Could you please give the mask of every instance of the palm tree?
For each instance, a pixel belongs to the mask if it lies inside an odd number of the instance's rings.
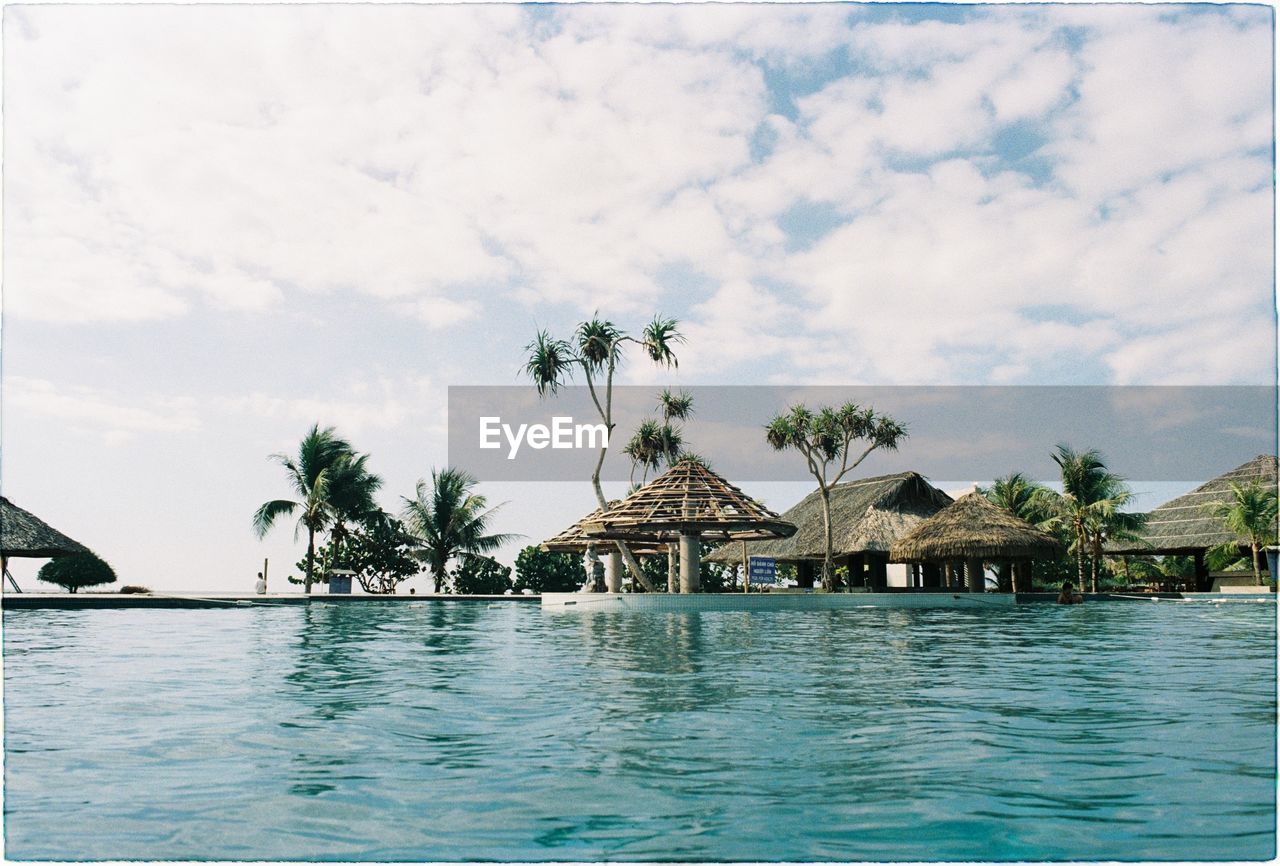
[[[634,477],[637,468],[643,468],[641,484],[645,483],[649,471],[655,470],[661,465],[665,443],[661,426],[652,419],[646,419],[640,423],[636,431],[622,451],[631,459],[632,465],[630,479],[632,489],[637,486]]]
[[[1278,497],[1274,486],[1265,486],[1257,479],[1246,485],[1230,482],[1228,500],[1208,503],[1204,509],[1219,519],[1226,530],[1236,536],[1237,541],[1224,546],[1237,546],[1242,543],[1247,544],[1251,552],[1255,585],[1262,586],[1260,562],[1260,553],[1263,546],[1276,541],[1277,533]]]
[[[437,593],[444,586],[448,564],[453,558],[478,556],[490,553],[517,536],[513,534],[490,533],[489,526],[497,507],[489,508],[486,497],[472,491],[478,480],[461,469],[447,468],[443,470],[433,470],[430,483],[419,479],[413,499],[405,498],[401,518],[409,535],[413,537],[430,569]]]
[[[539,331],[526,349],[528,357],[523,370],[533,382],[540,396],[553,395],[579,371],[583,373],[593,403],[611,438],[615,426],[612,415],[613,378],[622,360],[622,347],[629,342],[640,346],[654,363],[669,367],[679,366],[673,346],[683,340],[676,320],[656,317],[644,328],[641,338],[632,337],[598,315],[579,324],[571,341],[551,337],[547,331]],[[647,591],[654,592],[654,587],[624,542],[618,541],[616,545],[633,576]],[[608,507],[600,482],[600,473],[608,449],[607,440],[600,452],[591,479],[600,510]]]
[[[887,416],[875,413],[871,408],[847,403],[838,408],[823,406],[816,413],[801,405],[795,405],[786,413],[775,416],[766,427],[766,440],[776,450],[796,449],[804,456],[810,473],[818,481],[824,518],[825,544],[822,585],[826,591],[836,589],[839,580],[834,570],[830,491],[850,471],[855,468],[875,449],[896,450],[899,442],[908,436],[906,426]],[[859,443],[861,450],[855,457],[854,444]],[[829,476],[829,471],[834,465],[834,476]]]
[[[304,591],[309,594],[313,580],[316,551],[315,541],[317,534],[342,525],[344,521],[360,519],[374,511],[373,494],[381,486],[381,480],[366,470],[367,455],[357,455],[347,441],[337,435],[333,426],[322,429],[315,423],[300,443],[297,455],[274,454],[269,457],[285,467],[289,482],[298,498],[294,500],[276,499],[265,503],[254,513],[253,526],[258,537],[263,538],[281,516],[299,514],[297,527],[306,527],[308,540]]]
[[[1143,519],[1140,515],[1125,513],[1120,510],[1132,502],[1134,495],[1123,478],[1109,471],[1100,452],[1094,449],[1079,452],[1064,444],[1058,444],[1052,458],[1060,468],[1063,490],[1061,494],[1046,490],[1037,497],[1053,514],[1039,525],[1046,529],[1066,528],[1071,538],[1070,548],[1076,557],[1078,583],[1082,588],[1085,584],[1085,563],[1086,550],[1091,554],[1091,591],[1098,592],[1099,563],[1103,553],[1103,544],[1107,538],[1134,539]]]

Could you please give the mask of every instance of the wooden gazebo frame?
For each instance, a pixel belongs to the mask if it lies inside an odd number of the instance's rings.
[[[583,528],[587,537],[627,542],[680,541],[680,592],[696,592],[698,588],[699,548],[702,539],[719,542],[752,540],[790,536],[796,532],[795,525],[784,520],[698,461],[685,459],[594,519],[584,519]]]

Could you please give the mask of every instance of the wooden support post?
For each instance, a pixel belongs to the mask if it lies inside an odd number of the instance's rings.
[[[982,559],[970,558],[966,564],[966,570],[968,577],[968,588],[970,593],[978,593],[985,592],[985,578]]]
[[[750,589],[749,558],[747,552],[745,540],[740,543],[741,558],[743,571],[743,589],[744,593],[749,593]]]
[[[815,570],[813,562],[805,560],[796,562],[797,582],[798,587],[803,588],[813,588],[815,581]]]
[[[1194,575],[1193,584],[1191,590],[1197,592],[1204,592],[1208,591],[1210,587],[1209,580],[1209,574],[1205,559],[1205,550],[1201,549],[1196,551],[1194,555]]]

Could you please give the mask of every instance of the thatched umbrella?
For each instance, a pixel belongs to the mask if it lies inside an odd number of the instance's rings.
[[[972,593],[985,590],[982,566],[984,560],[1019,562],[1058,556],[1063,552],[1062,544],[1052,536],[975,492],[961,497],[920,524],[891,546],[890,559],[897,562],[965,562],[969,573],[969,588]]]
[[[599,539],[588,537],[584,528],[586,524],[596,521],[604,511],[598,508],[538,546],[544,551],[583,554],[590,547],[600,544]],[[635,555],[651,555],[667,552],[656,536],[646,540],[627,545]],[[621,554],[614,545],[608,545],[612,548],[609,552],[611,571],[615,577],[616,585],[610,586],[610,591],[616,591],[620,588],[622,567]],[[610,508],[619,504],[620,500],[612,500],[609,504]]]
[[[5,575],[16,590],[21,591],[7,570],[8,558],[49,558],[65,555],[90,553],[89,549],[53,528],[31,513],[15,505],[6,498],[0,496],[0,571]]]
[[[739,541],[790,536],[797,528],[745,495],[741,490],[697,461],[684,460],[597,517],[584,523],[585,535],[595,538],[626,541],[680,540],[680,590],[687,594],[698,590],[699,546],[703,538],[715,541]]]

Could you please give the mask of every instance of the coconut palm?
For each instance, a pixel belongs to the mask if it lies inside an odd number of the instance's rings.
[[[401,518],[407,531],[419,548],[420,556],[430,568],[437,593],[444,586],[449,562],[454,559],[488,554],[519,535],[493,533],[488,530],[497,507],[490,508],[486,497],[473,491],[478,480],[461,469],[447,468],[443,470],[433,470],[430,482],[421,479],[417,484],[414,498],[405,498]]]
[[[297,528],[306,527],[308,538],[304,591],[309,594],[313,583],[317,535],[351,520],[359,520],[377,510],[372,497],[382,482],[366,470],[367,455],[357,455],[346,440],[337,435],[333,426],[322,429],[315,423],[301,441],[297,455],[273,454],[268,458],[281,464],[286,470],[289,482],[298,498],[294,500],[276,499],[265,503],[254,513],[253,526],[258,537],[263,538],[281,516],[298,514]]]
[[[1236,536],[1236,541],[1221,547],[1233,547],[1244,544],[1250,547],[1255,584],[1262,586],[1260,562],[1261,549],[1267,544],[1275,543],[1277,536],[1278,497],[1275,487],[1254,480],[1245,486],[1235,482],[1229,482],[1229,495],[1226,500],[1208,503],[1204,509],[1219,519],[1226,530]]]
[[[571,340],[552,338],[546,330],[539,331],[525,350],[529,353],[523,370],[533,382],[540,396],[553,395],[579,372],[583,374],[594,406],[611,438],[614,428],[612,404],[614,376],[623,359],[622,348],[627,342],[640,346],[653,363],[669,367],[679,366],[673,346],[683,340],[676,320],[656,317],[645,327],[640,338],[629,336],[609,321],[597,316],[578,325]],[[626,545],[619,541],[616,545],[633,576],[650,592],[653,586]],[[599,479],[608,447],[606,442],[599,455],[591,479],[599,507],[603,510],[608,507]]]
[[[1085,586],[1085,564],[1086,552],[1092,553],[1091,586],[1093,592],[1098,592],[1098,564],[1102,556],[1103,544],[1107,538],[1134,539],[1142,524],[1141,516],[1125,513],[1121,509],[1132,502],[1134,495],[1123,478],[1109,471],[1101,453],[1094,449],[1079,452],[1065,444],[1059,444],[1051,457],[1060,468],[1063,490],[1061,494],[1046,490],[1037,497],[1053,515],[1039,525],[1044,529],[1064,529],[1071,539],[1070,548],[1076,559],[1078,585]]]
[[[795,405],[786,413],[775,416],[766,426],[766,440],[776,450],[796,449],[805,457],[810,473],[818,481],[824,518],[825,540],[822,586],[829,591],[840,585],[834,567],[830,491],[847,473],[855,468],[875,449],[896,450],[899,442],[908,435],[905,425],[868,407],[847,403],[839,407],[821,407],[816,413],[801,405]]]

